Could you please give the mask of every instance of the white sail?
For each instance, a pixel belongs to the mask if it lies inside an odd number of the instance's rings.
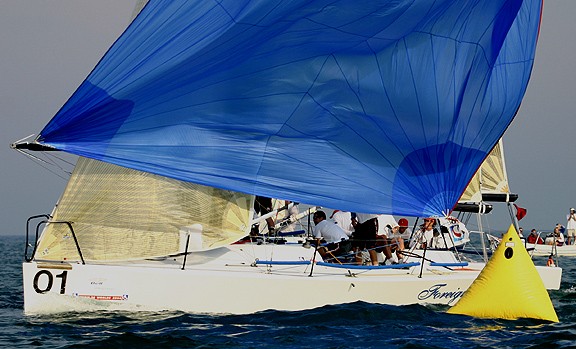
[[[501,138],[484,161],[470,182],[459,201],[460,202],[482,202],[482,194],[510,194],[509,184],[506,170],[502,140]]]
[[[190,237],[188,251],[213,249],[236,241],[248,233],[252,196],[175,180],[88,159],[80,158],[54,214],[53,222],[71,222],[82,254],[85,260],[109,261],[114,260],[128,260],[184,252],[186,240]],[[79,260],[79,253],[68,225],[63,223],[50,223],[44,233],[37,250],[36,258],[48,260]]]

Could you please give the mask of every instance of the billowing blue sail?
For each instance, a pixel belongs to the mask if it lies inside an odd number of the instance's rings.
[[[150,1],[64,106],[42,131],[37,141],[71,153],[173,178],[238,191],[352,211],[420,216],[447,214],[454,206],[471,177],[513,119],[527,87],[535,53],[542,0],[383,0],[379,1],[315,0],[222,0]]]

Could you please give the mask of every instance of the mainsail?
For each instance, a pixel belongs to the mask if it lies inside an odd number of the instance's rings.
[[[516,196],[515,194],[511,194],[508,179],[505,162],[502,140],[501,138],[481,165],[467,187],[459,201],[460,202],[473,202],[478,203],[486,200],[482,197],[491,196],[498,196],[502,195],[507,197]]]
[[[460,1],[390,0],[359,2],[325,0],[267,1],[234,0],[214,1],[184,1],[160,0],[148,2],[83,83],[39,135],[37,142],[74,154],[173,179],[245,193],[262,195],[352,211],[424,216],[447,214],[458,200],[477,168],[509,125],[519,107],[530,76],[540,20],[541,0],[466,0]]]

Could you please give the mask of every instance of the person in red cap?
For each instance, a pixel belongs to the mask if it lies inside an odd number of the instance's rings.
[[[396,246],[392,249],[397,253],[398,260],[402,260],[403,256],[402,252],[405,247],[404,238],[409,239],[409,235],[407,236],[405,235],[409,234],[408,227],[408,220],[404,218],[398,219],[398,225],[394,226],[391,230],[392,235],[391,238],[391,244]]]

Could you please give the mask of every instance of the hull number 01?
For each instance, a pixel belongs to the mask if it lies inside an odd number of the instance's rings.
[[[46,270],[42,270],[37,272],[33,280],[33,284],[34,290],[38,293],[43,294],[49,292],[52,288],[54,284],[54,278],[60,278],[60,294],[64,294],[66,285],[67,275],[68,271],[64,271],[59,274],[54,276],[50,271]],[[39,286],[39,280],[46,279],[46,281],[40,284],[44,287]]]

